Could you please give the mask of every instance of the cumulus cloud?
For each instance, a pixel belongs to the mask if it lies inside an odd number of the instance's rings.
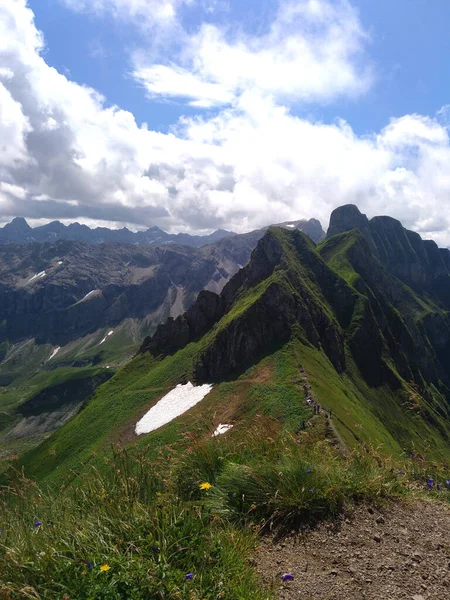
[[[404,224],[444,244],[450,244],[446,214],[450,206],[450,145],[444,108],[437,116],[409,115],[390,121],[382,131],[363,137],[356,135],[348,122],[320,123],[296,116],[290,107],[289,97],[327,99],[324,87],[330,66],[321,71],[319,66],[337,56],[333,64],[346,66],[332,94],[359,93],[350,76],[358,67],[354,59],[365,34],[347,2],[339,5],[361,34],[355,38],[352,52],[345,54],[334,11],[338,4],[319,0],[284,5],[267,35],[273,42],[268,67],[280,49],[282,60],[296,60],[299,45],[308,46],[309,27],[321,43],[311,51],[319,71],[305,69],[301,82],[289,83],[281,68],[278,93],[262,71],[247,81],[265,46],[258,40],[227,39],[219,30],[202,27],[193,36],[193,47],[206,43],[223,49],[223,73],[205,53],[198,55],[198,70],[192,61],[167,66],[176,73],[171,89],[184,86],[188,101],[220,106],[213,115],[199,111],[198,116],[181,119],[167,135],[138,126],[131,113],[109,105],[96,90],[75,83],[45,63],[43,37],[37,30],[25,0],[0,0],[0,222],[19,214],[36,221],[58,219],[148,226],[157,224],[170,230],[202,231],[223,227],[242,232],[274,222],[316,216],[326,226],[331,210],[342,203],[355,202],[367,215],[390,214],[402,220]],[[305,38],[296,34],[291,55],[285,43],[298,16],[297,8],[304,11]],[[331,38],[322,35],[330,29],[336,37],[334,51],[319,47]],[[238,75],[229,72],[230,55],[236,56]],[[97,8],[103,10],[114,0],[101,0]],[[164,96],[175,96],[169,89]]]
[[[372,81],[371,69],[362,60],[367,35],[362,27],[355,10],[346,1],[330,2],[323,0],[302,0],[281,3],[278,13],[268,32],[260,36],[245,34],[240,30],[224,30],[212,24],[203,25],[196,34],[185,38],[175,65],[172,57],[168,64],[153,63],[147,64],[145,55],[141,52],[135,57],[133,75],[146,89],[151,98],[159,96],[187,99],[192,106],[207,108],[229,104],[245,91],[254,89],[283,101],[328,102],[340,96],[357,96],[367,91]]]

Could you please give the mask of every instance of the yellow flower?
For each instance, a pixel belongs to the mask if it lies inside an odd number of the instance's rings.
[[[109,570],[110,570],[111,567],[107,564],[105,564],[100,567],[100,572],[105,572]]]
[[[207,482],[204,482],[200,484],[200,490],[208,490],[213,487],[212,486],[211,484]]]

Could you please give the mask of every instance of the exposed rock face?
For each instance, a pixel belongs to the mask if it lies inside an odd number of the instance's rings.
[[[191,305],[200,291],[208,287],[220,291],[233,274],[239,270],[239,261],[248,262],[254,240],[245,236],[239,236],[230,247],[212,245],[197,249],[178,246],[151,247],[126,244],[109,244],[89,245],[78,242],[60,241],[54,244],[0,245],[0,343],[6,339],[13,343],[28,338],[35,338],[37,342],[62,345],[105,326],[115,327],[126,318],[144,319],[156,312],[164,319],[168,314],[181,313]]]
[[[217,380],[248,365],[271,347],[287,341],[296,327],[300,326],[309,342],[324,349],[337,370],[342,371],[345,367],[345,357],[344,342],[338,320],[348,321],[355,299],[354,293],[331,271],[326,266],[315,251],[312,243],[297,230],[287,235],[291,243],[291,249],[309,270],[314,269],[314,284],[321,288],[325,297],[335,300],[338,318],[334,320],[303,278],[302,268],[291,264],[282,238],[271,228],[260,241],[252,254],[250,263],[233,277],[223,290],[220,296],[213,294],[201,294],[192,308],[183,316],[159,326],[154,336],[145,340],[140,351],[149,351],[155,355],[169,354],[198,339],[217,324],[219,329],[200,358],[195,373],[197,381]],[[229,321],[226,327],[220,327],[220,319],[235,310],[239,313],[239,304],[246,295],[256,295],[245,311]],[[201,326],[193,327],[192,322],[201,322]],[[281,268],[280,276],[274,272]]]
[[[450,253],[448,249],[439,249],[435,242],[428,240],[422,240],[419,234],[404,228],[398,220],[387,216],[374,217],[369,221],[354,204],[336,208],[331,215],[329,229],[327,234],[328,238],[336,234],[345,232],[355,228],[360,231],[368,243],[372,251],[388,271],[413,288],[420,290],[425,290],[438,298],[445,306],[450,308]]]

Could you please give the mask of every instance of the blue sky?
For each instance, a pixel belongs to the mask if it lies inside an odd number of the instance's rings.
[[[373,62],[376,80],[370,93],[355,101],[343,99],[328,106],[295,106],[292,111],[297,114],[314,114],[317,118],[331,121],[338,116],[349,121],[355,131],[361,134],[377,131],[388,123],[390,118],[412,113],[433,115],[450,100],[450,5],[447,0],[416,0],[358,0],[352,3],[358,9],[361,21],[370,35],[367,51],[368,58]],[[127,75],[130,69],[129,54],[132,49],[146,44],[146,31],[137,32],[133,24],[119,23],[107,15],[101,19],[84,14],[77,14],[55,0],[30,0],[29,5],[34,11],[37,26],[44,32],[47,44],[46,61],[62,72],[69,72],[74,81],[92,86],[104,94],[109,102],[132,112],[139,122],[147,122],[151,128],[166,131],[180,115],[197,112],[175,102],[149,102]],[[211,14],[196,7],[183,10],[183,24],[194,30],[205,22],[225,24],[235,22],[252,34],[264,31],[275,14],[277,2],[270,0],[232,0]]]
[[[425,236],[450,245],[448,210],[450,203],[450,145],[448,131],[450,112],[449,43],[450,6],[446,0],[235,0],[0,0],[0,133],[5,149],[0,156],[0,223],[20,213],[35,225],[53,219],[138,228],[156,225],[171,231],[207,232],[219,227],[242,231],[285,220],[317,216],[326,227],[331,209],[346,202],[355,203],[370,216],[389,213]]]

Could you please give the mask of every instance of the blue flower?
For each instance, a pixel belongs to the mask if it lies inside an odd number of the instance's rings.
[[[86,564],[86,566],[88,569],[92,569],[93,567],[93,565],[91,561],[87,561]]]
[[[186,574],[185,578],[188,580],[192,580],[194,578],[194,574],[193,573],[190,573]]]
[[[36,528],[40,526],[41,526],[42,522],[38,520],[37,519],[34,523],[34,527]]]
[[[446,481],[446,485],[450,487],[450,480],[447,479]]]
[[[430,489],[433,489],[433,482],[432,484],[429,480],[427,483],[427,487]]]
[[[441,491],[441,486],[438,482],[437,486],[437,490],[440,491]]]
[[[307,469],[306,472],[307,474],[311,474],[311,469]]]
[[[294,577],[293,576],[291,573],[286,573],[282,575],[281,576],[282,581],[292,581]]]
[[[397,473],[398,475],[402,475],[405,473],[401,470],[398,470]]]

